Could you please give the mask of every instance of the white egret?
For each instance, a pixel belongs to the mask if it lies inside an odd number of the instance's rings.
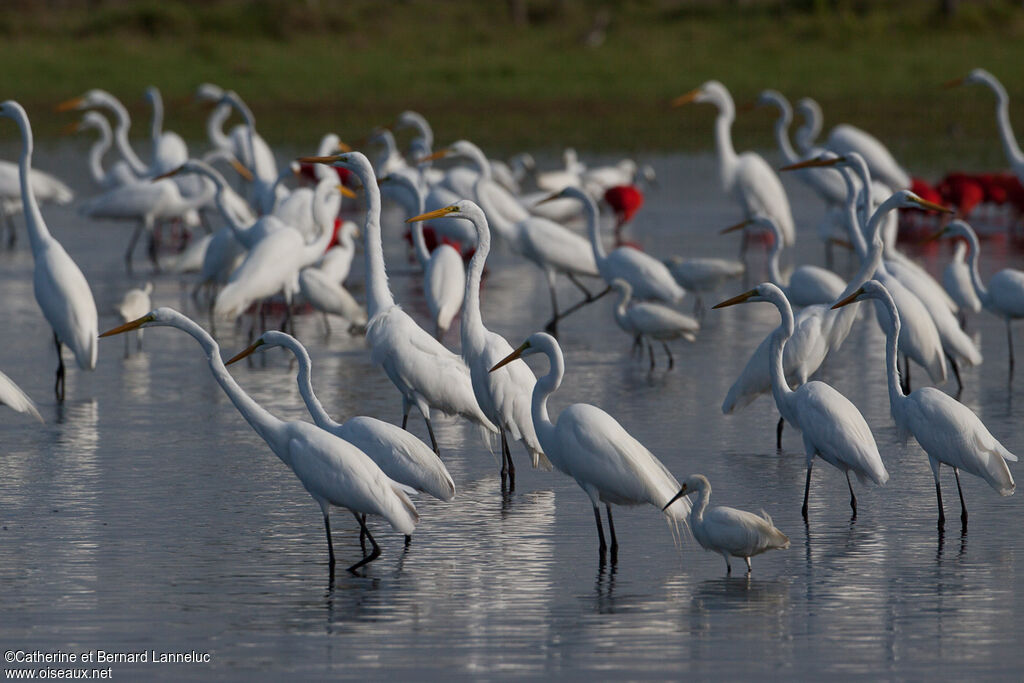
[[[329,314],[340,316],[350,323],[349,332],[364,331],[368,320],[366,311],[337,279],[323,269],[310,266],[300,270],[298,282],[299,290],[303,297],[315,309],[322,312],[326,331],[331,332],[327,316]]]
[[[343,220],[336,233],[337,244],[327,250],[320,264],[320,269],[335,282],[342,284],[348,278],[355,253],[355,241],[360,235],[358,227],[352,220]]]
[[[371,514],[384,517],[396,531],[408,535],[412,533],[419,518],[413,504],[401,486],[387,476],[378,465],[356,446],[310,423],[299,421],[282,421],[261,406],[247,394],[230,374],[221,359],[219,346],[207,332],[192,320],[173,309],[161,307],[136,320],[104,332],[101,336],[106,337],[148,326],[170,326],[186,332],[197,341],[205,353],[211,373],[232,402],[252,428],[262,437],[271,449],[294,473],[321,508],[328,542],[330,571],[333,575],[335,563],[329,516],[330,505],[351,510],[374,548],[370,554],[348,568],[351,572],[379,557],[380,550],[360,515]]]
[[[864,485],[869,481],[881,486],[885,484],[889,476],[878,452],[873,435],[860,412],[846,397],[824,382],[812,381],[804,383],[794,391],[789,387],[783,368],[784,347],[794,332],[794,316],[788,301],[780,289],[771,283],[763,283],[756,288],[720,303],[715,308],[738,304],[764,301],[774,304],[779,311],[783,323],[773,332],[770,354],[770,366],[773,395],[778,409],[784,419],[802,432],[806,457],[807,474],[802,514],[806,520],[813,459],[815,455],[845,473],[851,497],[850,504],[855,518],[857,511],[856,499],[849,476],[851,470]]]
[[[847,124],[839,124],[832,129],[822,147],[842,156],[854,152],[860,154],[866,162],[872,177],[880,180],[894,190],[909,189],[911,185],[911,177],[899,164],[888,149],[876,137],[857,127]],[[804,131],[798,138],[798,144],[813,145],[817,132],[821,130],[821,108],[811,98],[804,98],[798,104],[798,109],[808,122]],[[809,135],[812,130],[814,135]]]
[[[153,109],[151,128],[152,158],[151,171],[156,174],[161,174],[179,166],[189,158],[187,147],[181,136],[176,133],[163,130],[164,108],[162,98],[158,89],[153,86],[148,86],[144,93],[144,97],[151,105]]]
[[[982,305],[973,286],[970,269],[967,259],[968,245],[964,240],[957,240],[949,263],[944,270],[942,281],[944,289],[957,304],[959,309],[958,319],[962,328],[965,326],[966,312],[978,313],[982,310]]]
[[[605,503],[611,540],[612,561],[616,559],[618,545],[613,523],[610,504],[633,505],[650,504],[663,511],[672,522],[682,521],[690,508],[689,501],[681,500],[673,504],[666,504],[679,488],[678,481],[658,459],[606,412],[590,404],[578,403],[565,407],[554,424],[549,419],[547,400],[560,386],[564,373],[564,358],[557,341],[547,333],[535,333],[491,369],[492,373],[521,357],[541,353],[547,355],[550,365],[549,372],[537,380],[532,395],[531,412],[536,433],[546,456],[556,468],[576,480],[591,500],[599,535],[600,554],[603,559],[608,547],[602,526],[599,505]]]
[[[30,186],[33,145],[33,136],[28,116],[19,103],[9,100],[0,104],[0,117],[13,118],[19,129],[22,140],[22,149],[19,162],[19,171],[22,201],[25,208],[25,220],[34,259],[33,283],[35,296],[45,318],[52,328],[58,357],[58,368],[56,374],[55,391],[58,401],[64,400],[65,370],[61,349],[65,344],[71,349],[80,368],[84,370],[94,370],[97,359],[97,310],[88,282],[74,261],[55,238],[50,234]]]
[[[773,217],[782,231],[785,246],[792,246],[795,239],[795,227],[786,193],[777,175],[761,156],[751,151],[737,155],[732,142],[731,128],[735,115],[735,106],[732,98],[725,86],[716,81],[708,81],[698,88],[675,99],[672,104],[677,107],[692,102],[714,104],[718,110],[715,126],[715,138],[722,186],[724,191],[739,202],[746,218],[762,215]]]
[[[119,303],[115,306],[115,310],[124,322],[129,322],[137,319],[152,309],[150,294],[153,290],[153,283],[149,281],[141,288],[133,288],[126,292]],[[138,350],[142,348],[143,338],[143,331],[140,327],[136,332],[136,341]],[[125,337],[125,355],[128,356],[128,337]]]
[[[137,177],[131,170],[130,166],[122,159],[111,165],[109,169],[103,169],[102,158],[111,146],[113,138],[109,122],[104,115],[96,111],[86,111],[80,121],[70,124],[66,130],[70,133],[91,129],[95,129],[99,132],[99,136],[95,143],[91,146],[89,156],[89,165],[90,173],[95,183],[102,189],[106,190],[137,181]]]
[[[787,549],[790,545],[790,539],[775,527],[770,516],[762,510],[761,517],[746,511],[724,506],[718,506],[708,509],[712,486],[704,475],[696,474],[690,476],[670,503],[681,497],[697,493],[698,497],[697,503],[690,508],[689,525],[695,538],[704,549],[721,554],[727,565],[727,574],[731,574],[730,556],[745,559],[748,575],[752,570],[750,558],[772,549]]]
[[[19,176],[19,165],[6,161],[0,161],[0,211],[8,232],[8,247],[13,246],[16,241],[16,230],[13,220],[13,216],[24,211]],[[30,175],[30,182],[33,194],[37,202],[64,205],[70,203],[75,195],[68,186],[56,177],[48,173],[32,169]]]
[[[996,97],[996,122],[1006,158],[1017,177],[1024,183],[1024,155],[1013,132],[1009,114],[1009,97],[1005,88],[997,78],[987,71],[979,68],[973,70],[965,77],[949,82],[946,86],[955,86],[963,84],[980,84],[989,88]]]
[[[530,408],[531,395],[536,379],[525,363],[512,363],[495,372],[489,372],[493,366],[512,351],[512,347],[502,336],[487,329],[483,322],[480,307],[480,290],[482,274],[490,248],[490,234],[486,218],[481,209],[470,200],[461,200],[455,204],[436,211],[412,217],[407,221],[415,224],[438,217],[447,216],[469,221],[476,231],[477,248],[470,262],[465,287],[461,326],[461,346],[463,358],[470,371],[474,395],[481,409],[491,422],[498,427],[501,439],[502,457],[501,479],[503,489],[508,476],[511,490],[515,488],[515,470],[508,444],[509,439],[521,440],[529,455],[534,469],[542,464],[549,470],[551,465],[544,456],[534,428]]]
[[[939,513],[938,526],[943,528],[945,519],[939,480],[939,465],[945,464],[953,468],[962,507],[961,521],[966,528],[967,514],[959,479],[960,468],[982,478],[1003,496],[1012,495],[1016,486],[1005,462],[1019,460],[999,442],[971,410],[944,392],[931,387],[923,387],[905,396],[899,382],[896,355],[901,326],[899,312],[887,289],[879,281],[870,281],[834,306],[845,306],[855,301],[873,299],[885,308],[890,322],[886,330],[886,370],[891,414],[902,437],[912,434],[928,455],[935,482]]]
[[[369,416],[354,416],[340,423],[331,418],[313,391],[311,376],[312,362],[306,349],[296,338],[281,332],[269,331],[263,333],[254,343],[229,360],[225,365],[230,365],[255,352],[280,346],[292,352],[298,362],[297,384],[303,400],[314,422],[317,426],[354,445],[371,458],[390,479],[443,501],[451,501],[456,493],[455,485],[446,467],[430,448],[417,437],[394,425]]]
[[[1012,378],[1014,369],[1013,340],[1011,322],[1016,319],[1024,317],[1024,274],[1021,270],[1010,268],[1002,269],[990,277],[987,287],[982,281],[978,269],[980,246],[976,233],[967,223],[959,220],[950,222],[939,234],[948,234],[963,237],[969,244],[970,276],[977,298],[985,309],[1004,319],[1006,324],[1009,362],[1009,373]]]
[[[630,284],[637,299],[652,299],[668,303],[678,303],[685,295],[685,290],[676,282],[668,268],[659,260],[631,246],[620,246],[609,253],[605,252],[600,233],[600,221],[596,202],[584,191],[576,187],[569,186],[550,196],[550,199],[571,198],[581,202],[595,262],[601,276],[609,286],[614,279],[623,279]]]
[[[123,159],[129,166],[137,178],[142,178],[152,175],[153,169],[141,161],[129,143],[128,134],[131,125],[131,121],[127,110],[118,98],[106,91],[98,89],[91,89],[81,96],[64,101],[57,105],[57,112],[64,111],[103,108],[109,110],[115,117],[114,141]]]
[[[437,245],[433,252],[428,251],[425,240],[422,221],[412,221],[411,231],[415,256],[423,271],[423,290],[434,327],[434,337],[441,341],[463,304],[466,285],[466,274],[461,255],[453,246],[442,243]],[[412,201],[408,209],[411,216],[418,216],[424,213],[425,198],[421,190],[408,176],[400,174],[389,174],[379,180],[381,188],[396,187],[405,192]],[[442,218],[448,214],[433,212],[437,217]]]
[[[790,273],[789,284],[783,284],[779,263],[780,253],[783,247],[781,231],[773,218],[758,216],[722,230],[720,235],[742,229],[751,224],[757,225],[769,231],[774,237],[769,256],[769,280],[783,291],[792,305],[797,306],[831,303],[845,290],[846,282],[830,270],[812,265],[799,265]]]
[[[372,167],[365,156],[357,152],[331,156],[299,158],[300,162],[329,164],[349,169],[360,179],[366,196],[367,211],[363,230],[368,322],[367,340],[371,347],[371,361],[381,366],[403,396],[403,429],[407,425],[409,409],[415,405],[425,420],[433,449],[439,452],[430,419],[431,409],[437,409],[446,414],[460,414],[479,425],[483,429],[497,434],[497,429],[484,414],[477,403],[473,392],[469,369],[460,357],[450,351],[423,329],[395,303],[388,284],[381,239],[380,218],[381,198]]]
[[[703,309],[702,295],[715,290],[727,281],[741,277],[746,269],[742,261],[711,257],[685,257],[677,255],[669,258],[666,264],[678,284],[688,291],[693,293],[695,299],[694,310],[699,314]]]
[[[24,413],[30,415],[40,422],[44,421],[33,400],[12,380],[5,374],[0,371],[0,404],[5,405],[15,411],[20,413]]]
[[[635,338],[638,342],[647,337],[651,370],[655,367],[653,347],[650,339],[660,341],[667,355],[669,369],[674,368],[674,360],[666,341],[681,338],[693,343],[696,339],[696,335],[700,328],[700,323],[693,318],[658,303],[632,300],[632,288],[629,282],[618,277],[610,283],[610,287],[619,293],[620,298],[613,310],[615,319],[620,328]]]
[[[278,172],[276,160],[271,149],[256,131],[255,118],[251,110],[235,91],[225,91],[219,103],[231,105],[242,117],[246,125],[243,156],[238,157],[251,171],[254,177],[250,187],[251,195],[251,202],[261,214],[270,213],[277,202],[287,196],[287,188],[278,184]]]

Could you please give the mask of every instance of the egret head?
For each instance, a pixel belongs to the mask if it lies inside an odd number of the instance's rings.
[[[769,282],[765,282],[752,289],[713,306],[713,309],[717,309],[744,303],[763,302],[774,302],[780,298],[784,298],[782,291],[775,285]]]
[[[997,81],[993,75],[985,69],[975,68],[969,72],[966,76],[949,81],[944,84],[944,87],[950,88],[968,84],[981,84],[990,85]]]
[[[194,102],[201,103],[216,104],[223,96],[224,90],[220,87],[211,83],[202,83],[197,88],[193,96]]]
[[[777,108],[781,111],[787,111],[789,108],[788,103],[785,98],[780,92],[770,89],[766,89],[760,93],[754,104],[758,107],[773,106]]]
[[[284,346],[288,340],[293,340],[295,339],[285,333],[276,331],[268,331],[263,333],[260,337],[249,346],[228,360],[224,365],[230,365],[243,359],[257,351],[264,351],[270,348]]]
[[[165,325],[169,325],[172,319],[180,318],[181,314],[174,310],[166,307],[160,307],[137,319],[123,324],[100,334],[99,338],[113,336],[144,327]]]
[[[708,480],[704,475],[696,474],[691,476],[683,482],[679,491],[663,506],[662,510],[664,511],[679,499],[685,496],[711,488]]]
[[[557,341],[547,333],[539,332],[533,334],[511,353],[492,367],[488,372],[492,372],[515,360],[526,356],[545,352],[545,348],[553,345],[557,349]]]
[[[831,308],[834,309],[840,308],[855,302],[871,298],[881,299],[889,295],[887,290],[881,283],[876,280],[870,280],[848,296],[834,304]]]
[[[405,223],[410,223],[430,220],[443,217],[460,218],[466,220],[470,220],[485,221],[484,215],[481,209],[473,202],[469,200],[460,200],[451,205],[407,219]]]
[[[732,103],[732,99],[730,94],[723,84],[715,80],[711,80],[706,82],[699,87],[691,91],[672,100],[671,107],[677,107],[692,103],[711,103],[721,107]]]
[[[92,89],[87,91],[84,95],[64,101],[57,105],[56,111],[60,112],[74,110],[80,110],[102,106],[114,100],[113,96],[103,90],[97,89]]]

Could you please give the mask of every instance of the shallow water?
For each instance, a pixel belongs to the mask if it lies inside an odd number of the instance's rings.
[[[680,477],[703,472],[714,486],[713,503],[769,512],[793,547],[755,557],[753,576],[726,575],[721,557],[704,552],[687,536],[678,549],[662,517],[652,507],[614,510],[621,546],[617,565],[600,565],[591,506],[579,487],[563,474],[529,470],[521,448],[512,452],[519,468],[515,494],[501,497],[496,459],[488,453],[476,430],[457,420],[438,420],[438,440],[459,492],[451,504],[419,496],[420,523],[410,548],[379,520],[372,525],[384,554],[359,577],[340,571],[331,584],[319,509],[292,474],[246,424],[211,377],[196,343],[176,329],[147,330],[144,351],[125,359],[123,339],[103,339],[95,373],[68,369],[68,400],[59,407],[51,396],[55,358],[49,330],[32,298],[31,254],[24,238],[15,250],[0,252],[0,317],[6,321],[0,367],[38,401],[46,425],[4,410],[4,453],[0,460],[0,640],[5,650],[209,652],[207,664],[113,664],[113,676],[254,678],[315,677],[492,678],[509,675],[619,678],[873,676],[912,678],[1019,675],[1019,645],[1024,634],[1018,566],[1024,533],[1018,497],[1002,498],[970,474],[962,478],[971,517],[969,534],[960,534],[953,477],[943,469],[948,531],[936,533],[933,479],[917,444],[900,445],[888,412],[883,370],[883,339],[872,319],[863,318],[821,375],[858,405],[871,426],[892,478],[884,489],[856,485],[860,515],[851,522],[844,477],[818,461],[811,492],[809,528],[800,518],[805,462],[798,433],[787,429],[781,453],[774,448],[776,412],[767,396],[733,417],[720,414],[720,401],[757,341],[777,324],[777,313],[768,303],[709,312],[696,344],[675,343],[676,370],[653,372],[630,355],[630,339],[615,327],[608,300],[585,309],[561,326],[568,373],[551,410],[582,400],[604,407]],[[649,195],[631,236],[658,254],[735,255],[738,240],[715,235],[739,215],[719,191],[712,157],[654,158],[663,189]],[[334,417],[368,414],[397,422],[402,408],[396,390],[370,361],[364,342],[338,330],[326,339],[319,318],[305,314],[296,325],[314,360],[314,387]],[[987,362],[965,372],[964,401],[1011,450],[1024,451],[1020,416],[1024,379],[1007,384],[1004,324],[986,313],[969,319]],[[120,258],[130,227],[81,220],[69,209],[46,208],[48,224],[82,268],[93,288],[104,330],[119,323],[111,308],[129,285]],[[490,264],[484,297],[484,321],[515,345],[546,321],[549,300],[534,268],[499,250]],[[281,418],[306,418],[286,354],[273,351],[233,373],[255,398]],[[386,250],[397,300],[422,321],[426,310],[392,213]],[[801,233],[795,261],[821,263],[821,248],[813,232],[820,204],[791,178],[785,178]],[[38,166],[65,169],[83,198],[90,193],[77,147],[40,150]],[[204,319],[175,275],[159,274],[153,301]],[[357,524],[341,509],[332,516],[340,566],[359,559]],[[983,274],[1024,259],[991,240],[984,245]],[[218,331],[225,354],[246,345],[246,326]],[[950,253],[946,244],[923,256],[937,274]],[[719,300],[743,290],[738,281],[715,295]],[[562,301],[573,301],[576,290],[564,284]],[[753,250],[753,269],[760,273],[761,250]],[[546,373],[543,358],[530,365]]]

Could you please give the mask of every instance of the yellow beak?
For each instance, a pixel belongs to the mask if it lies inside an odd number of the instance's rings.
[[[83,97],[77,97],[62,102],[57,105],[55,109],[58,112],[64,112],[80,108],[84,103],[85,101]]]
[[[756,288],[748,291],[724,301],[712,307],[713,309],[717,309],[747,302],[752,297],[758,294]]]
[[[184,166],[180,166],[161,175],[156,176],[151,179],[151,182],[153,182],[174,176],[181,172]]]
[[[135,320],[124,324],[107,331],[99,335],[100,338],[112,336],[136,329],[146,323],[151,322],[155,319],[152,314],[148,314]]]
[[[538,206],[538,205],[558,199],[562,197],[562,192],[555,192],[535,202],[534,206]]]
[[[356,192],[349,188],[343,185],[339,184],[337,186],[338,191],[345,197],[352,199],[356,198],[358,196]]]
[[[944,228],[924,239],[921,243],[926,244],[939,239],[949,231],[948,227],[944,227]]]
[[[962,85],[966,81],[966,77],[960,77],[943,83],[942,87],[947,89],[955,87]]]
[[[863,287],[861,287],[852,294],[831,306],[831,309],[836,309],[847,305],[851,303],[855,302],[860,295],[864,294],[865,291]]]
[[[674,108],[682,106],[692,102],[698,97],[701,92],[699,88],[674,98],[669,105]]]
[[[955,210],[924,199],[919,197],[912,197],[911,200],[922,208],[936,211],[943,213],[954,214]]]
[[[265,344],[264,340],[260,339],[233,357],[224,364],[229,365],[241,360],[255,352],[257,348]]]
[[[806,168],[832,166],[846,159],[843,157],[834,157],[836,158],[826,159],[817,158],[807,160],[779,168],[780,171],[788,171]]]
[[[423,163],[443,158],[451,154],[452,152],[449,148],[444,148],[418,160],[417,163]]]
[[[354,151],[351,146],[339,140],[337,147],[338,150],[343,153],[348,153]]]
[[[412,217],[406,220],[405,223],[410,223],[429,220],[442,217],[454,211],[456,207],[448,206],[439,209]]]
[[[79,131],[82,126],[81,122],[73,122],[68,124],[62,128],[60,134],[63,135],[70,135],[75,133]]]
[[[342,155],[330,155],[326,156],[314,156],[300,157],[296,160],[302,163],[316,163],[332,165],[333,164],[340,159]]]
[[[506,357],[494,365],[488,372],[492,372],[508,364],[515,360],[519,359],[522,354],[529,346],[528,341],[524,341],[522,344]]]
[[[728,234],[729,233],[740,230],[753,223],[753,220],[748,219],[724,229],[719,232],[720,235]]]

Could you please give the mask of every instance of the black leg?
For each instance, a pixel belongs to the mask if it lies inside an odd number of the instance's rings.
[[[607,547],[600,514],[599,509],[596,505],[593,509],[599,536],[599,550],[602,560],[607,552]]]
[[[615,560],[617,553],[618,546],[612,515],[610,504],[606,503],[606,509],[609,525],[611,540],[611,553],[613,561]]]
[[[747,574],[750,575],[752,571],[751,561],[749,556],[748,556],[744,558],[746,562],[747,568]]]
[[[402,429],[407,431],[408,415],[411,406],[407,401],[403,400],[403,408]]]
[[[379,546],[367,528],[364,520],[360,518],[361,533],[365,533],[366,538],[370,541],[372,548],[371,553],[358,562],[348,568],[348,572],[353,572],[363,566],[377,559],[380,555],[380,550]]]
[[[550,332],[550,328],[557,329],[557,324],[560,320],[564,319],[581,308],[600,299],[611,291],[611,287],[607,287],[596,295],[589,295],[561,313],[556,312],[546,331]]]
[[[13,216],[5,211],[3,213],[8,233],[7,247],[10,249],[14,248],[17,238],[16,227],[13,218]]]
[[[56,374],[55,387],[55,393],[58,402],[63,402],[65,397],[65,368],[62,356],[62,344],[54,331],[54,341],[56,348],[58,359],[58,366]]]
[[[576,276],[570,273],[571,274],[567,274],[568,279],[583,293],[585,297],[588,301],[594,298],[590,291],[576,278]]]
[[[515,467],[511,455],[506,434],[502,428],[502,445],[504,462],[506,462],[509,481],[509,492],[514,492],[515,488]]]
[[[141,222],[135,229],[129,241],[124,257],[127,272],[130,276],[132,273],[132,256],[137,242],[144,227]]]
[[[808,517],[808,505],[809,491],[811,479],[811,475],[813,463],[808,465],[805,486],[805,493],[801,513],[805,521]]]
[[[957,383],[957,391],[955,395],[955,398],[959,399],[963,391],[963,387],[959,369],[957,362],[951,355],[947,353],[946,356],[949,362]]]
[[[904,356],[905,366],[905,392],[908,396],[912,391],[911,384],[910,361],[908,356]]]
[[[667,344],[663,340],[662,344],[668,358],[668,368],[669,370],[673,369],[674,365],[674,359],[669,348]]]
[[[556,293],[555,288],[555,280],[553,271],[546,274],[548,282],[550,299],[552,310],[552,317],[545,327],[545,331],[557,338],[557,324],[559,320],[559,313]]]
[[[362,552],[365,557],[366,554],[365,537],[365,533],[364,531],[366,515],[364,514],[361,515],[357,513],[353,512],[353,514],[356,520],[360,525],[360,533],[359,540]]]
[[[642,334],[635,334],[634,340],[631,351],[631,356],[635,356],[639,354],[642,359],[643,344],[642,339]]]
[[[654,357],[653,346],[650,341],[651,340],[646,340],[647,345],[649,353],[650,362],[649,367],[652,372],[655,368],[655,361]]]
[[[850,503],[852,510],[852,519],[855,519],[857,514],[857,503],[855,495],[852,486],[849,475],[849,470],[846,473],[846,478],[851,498]]]
[[[327,539],[329,552],[329,565],[332,576],[333,575],[335,564],[335,557],[333,549],[333,545],[329,517],[329,515],[325,510],[324,515],[324,520]]]
[[[728,555],[724,555],[726,561],[727,567],[727,576],[731,575],[731,564],[729,560]]]
[[[499,429],[501,444],[501,460],[502,464],[500,472],[501,486],[502,490],[505,491],[507,487],[508,467],[508,459],[506,458],[507,444],[507,439],[504,427],[499,424]]]
[[[779,420],[777,424],[777,450],[782,450],[782,436],[785,422],[783,417],[780,416]]]
[[[945,519],[940,486],[938,479],[936,475],[935,484],[938,507],[938,527],[940,530],[944,528]]]
[[[961,519],[963,528],[966,528],[968,519],[968,515],[965,504],[960,482],[958,468],[954,467],[953,469],[956,481],[962,509]]]
[[[1014,360],[1013,343],[1011,323],[1010,317],[1006,319],[1009,360],[1009,373],[1011,380],[1014,372]]]
[[[432,448],[436,455],[440,458],[439,448],[437,443],[430,419],[424,415],[424,418],[430,439]]]

